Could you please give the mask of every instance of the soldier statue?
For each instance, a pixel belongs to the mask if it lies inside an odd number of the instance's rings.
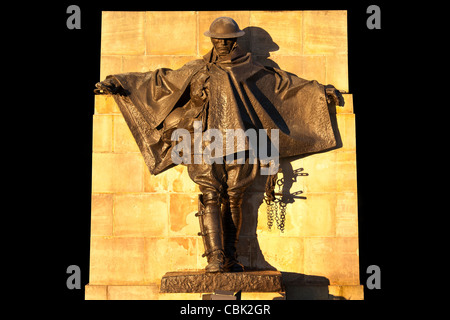
[[[324,86],[315,81],[309,81],[277,68],[264,66],[254,60],[251,53],[240,48],[236,40],[245,34],[234,20],[228,17],[220,17],[214,20],[204,35],[211,38],[213,48],[201,59],[194,60],[175,70],[163,68],[148,72],[134,72],[110,75],[103,81],[96,84],[95,94],[112,94],[135,139],[151,173],[155,175],[177,164],[173,157],[177,144],[172,137],[179,128],[193,133],[196,127],[203,132],[213,128],[225,136],[228,129],[278,130],[278,143],[275,147],[280,157],[296,156],[330,149],[336,146],[336,140],[331,123],[328,104],[343,105],[343,97],[332,85]],[[240,272],[245,269],[237,259],[236,248],[242,223],[242,205],[244,193],[261,171],[261,160],[258,154],[254,162],[249,155],[250,147],[248,142],[229,148],[223,143],[222,156],[236,155],[235,161],[185,161],[189,176],[200,188],[198,215],[207,259],[206,272]],[[200,152],[208,147],[208,141],[202,141]],[[198,154],[191,149],[191,160]]]

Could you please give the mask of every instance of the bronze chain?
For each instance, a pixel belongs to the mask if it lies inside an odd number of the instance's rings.
[[[278,173],[268,177],[266,184],[266,189],[264,199],[267,205],[267,223],[269,230],[271,230],[275,222],[278,229],[283,233],[285,229],[286,216],[286,212],[287,202],[293,202],[288,199],[293,197],[305,199],[307,198],[303,197],[299,197],[298,195],[303,193],[302,191],[298,191],[293,193],[289,195],[284,195],[282,189],[285,182],[284,177],[278,180]],[[302,172],[304,168],[300,168],[293,171],[294,175],[293,182],[297,181],[297,176],[308,176],[308,173]],[[278,192],[275,192],[276,184],[278,187]]]
[[[266,192],[265,201],[267,205],[267,222],[269,230],[271,230],[275,221],[278,229],[283,233],[285,229],[286,213],[286,204],[283,200],[282,191],[282,186],[284,183],[284,178],[280,179],[277,179],[277,173],[272,178],[270,187]],[[276,193],[274,192],[275,184],[278,185],[278,192]],[[277,195],[282,197],[277,198]]]

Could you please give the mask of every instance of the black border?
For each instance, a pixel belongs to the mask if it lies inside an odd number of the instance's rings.
[[[403,55],[402,46],[402,24],[398,19],[403,15],[400,9],[385,1],[358,1],[354,3],[346,1],[311,3],[229,4],[220,5],[188,3],[174,4],[166,3],[160,4],[131,1],[121,3],[84,1],[62,1],[30,12],[39,22],[35,31],[41,53],[33,68],[40,75],[36,80],[40,87],[52,91],[51,99],[42,94],[39,104],[47,103],[36,113],[47,122],[39,130],[45,143],[38,146],[41,155],[44,151],[46,156],[37,160],[39,169],[38,176],[39,182],[49,181],[53,185],[48,189],[39,191],[39,201],[45,203],[44,217],[34,218],[42,226],[37,236],[40,244],[35,253],[42,266],[42,288],[49,302],[61,304],[72,310],[93,310],[104,312],[121,309],[120,302],[104,304],[84,300],[84,286],[88,283],[89,261],[92,137],[92,118],[94,107],[93,85],[99,80],[101,11],[199,10],[348,10],[349,87],[354,99],[356,122],[360,264],[360,283],[364,286],[368,275],[365,270],[372,264],[380,266],[382,273],[382,290],[365,290],[365,300],[351,303],[350,308],[370,307],[398,298],[397,285],[401,259],[399,237],[403,218],[398,216],[403,206],[397,201],[402,177],[398,170],[403,160],[397,158],[399,121],[396,109],[398,98],[394,93],[399,89],[400,65]],[[152,301],[143,303],[131,302],[133,310],[149,309],[150,314],[157,310],[173,315],[189,302]],[[272,301],[274,313],[281,314],[286,310],[295,312],[298,308],[328,312],[313,301],[280,302]],[[82,290],[68,290],[66,286],[67,267],[73,264],[80,266],[82,275]],[[67,7],[72,4],[78,5],[82,11],[81,30],[70,30],[66,28]],[[370,30],[366,27],[367,7],[376,3],[382,11],[381,30]],[[349,308],[349,302],[330,302],[326,305],[337,311]]]

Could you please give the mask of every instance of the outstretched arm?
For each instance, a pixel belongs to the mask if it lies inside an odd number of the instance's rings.
[[[334,102],[336,106],[337,105],[343,107],[345,102],[343,97],[339,90],[337,90],[334,86],[330,85],[326,85],[325,88],[328,103]]]
[[[95,85],[96,89],[94,89],[94,94],[99,95],[112,95],[116,94],[123,95],[127,95],[127,93],[125,89],[113,78],[107,78],[107,79],[101,82],[96,83]]]

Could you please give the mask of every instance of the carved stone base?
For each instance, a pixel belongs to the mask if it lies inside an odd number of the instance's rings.
[[[213,292],[216,290],[224,290],[236,292],[240,291],[245,292],[280,292],[284,291],[281,272],[275,271],[249,271],[233,273],[208,273],[200,271],[167,272],[162,278],[160,292],[163,293],[204,293]]]

